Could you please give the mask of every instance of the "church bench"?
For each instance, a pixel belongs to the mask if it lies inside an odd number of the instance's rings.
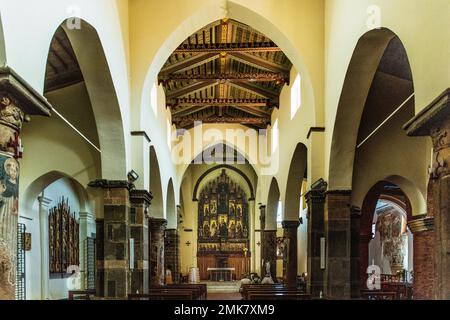
[[[207,298],[207,285],[205,284],[169,284],[171,285],[159,286],[154,286],[150,287],[150,291],[155,290],[163,289],[172,290],[192,290],[194,294],[194,299],[199,300],[206,300]]]
[[[367,300],[397,300],[397,293],[395,292],[386,292],[379,290],[370,291],[368,290],[363,290],[362,292],[361,290],[361,295],[362,299]]]
[[[307,294],[296,292],[249,292],[248,295],[248,299],[246,300],[311,300],[311,296]]]
[[[150,293],[146,294],[129,294],[128,296],[128,300],[193,300],[193,292],[188,290],[162,290],[158,291],[151,291]]]
[[[70,290],[68,294],[68,300],[90,300],[95,297],[96,293],[96,290]]]
[[[281,289],[285,288],[285,286],[281,284],[243,284],[240,289],[241,294],[243,298],[245,298],[248,291],[251,290],[268,290]]]
[[[284,289],[260,290],[256,289],[248,290],[244,296],[243,295],[243,300],[252,300],[249,298],[251,295],[266,294],[305,294],[296,289],[290,289],[282,288]]]

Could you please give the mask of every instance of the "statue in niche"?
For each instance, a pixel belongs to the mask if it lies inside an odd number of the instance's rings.
[[[237,219],[242,219],[242,204],[238,204],[237,207]]]
[[[229,234],[229,238],[235,238],[236,234],[236,226],[234,221],[231,221],[230,224],[229,231],[228,236]]]
[[[236,210],[235,205],[235,204],[234,200],[230,200],[229,205],[229,213],[230,217],[235,217]]]
[[[219,229],[220,235],[220,237],[224,238],[228,237],[228,230],[227,225],[225,221],[226,220],[222,218],[220,225],[220,231]]]
[[[239,239],[243,238],[243,231],[242,224],[240,221],[237,223],[236,230],[236,238],[240,238]]]
[[[205,221],[203,229],[203,237],[209,238],[210,236],[210,228],[208,222]]]
[[[211,200],[210,207],[211,208],[210,211],[211,215],[216,215],[217,213],[217,201],[215,200]]]
[[[210,231],[210,236],[211,238],[215,238],[217,234],[217,226],[215,221],[212,221]]]

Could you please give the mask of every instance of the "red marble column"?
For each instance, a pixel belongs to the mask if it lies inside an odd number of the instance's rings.
[[[417,218],[409,222],[408,225],[414,236],[413,241],[413,270],[414,274],[413,281],[414,289],[413,293],[416,300],[430,300],[434,298],[434,285],[435,279],[434,260],[434,248],[435,244],[434,237],[434,219],[426,216]]]

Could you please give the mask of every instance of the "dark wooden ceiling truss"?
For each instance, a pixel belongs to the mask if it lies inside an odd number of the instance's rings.
[[[84,81],[84,79],[73,49],[65,31],[60,26],[55,33],[50,45],[47,61],[44,93],[46,93],[67,87]]]
[[[195,122],[212,123],[228,123],[241,124],[256,129],[265,129],[270,123],[273,109],[279,107],[279,96],[284,85],[289,83],[292,64],[278,46],[262,34],[248,26],[233,20],[225,19],[209,25],[191,36],[178,47],[169,58],[158,76],[158,82],[163,85],[166,95],[166,102],[172,113],[172,121],[178,128],[185,129],[192,128]]]

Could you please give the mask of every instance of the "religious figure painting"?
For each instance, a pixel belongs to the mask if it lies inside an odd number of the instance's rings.
[[[15,159],[1,155],[0,158],[0,271],[0,299],[10,299],[15,297],[15,293],[16,271],[15,267],[16,263],[17,241],[18,213],[18,203],[19,171],[19,163]]]

